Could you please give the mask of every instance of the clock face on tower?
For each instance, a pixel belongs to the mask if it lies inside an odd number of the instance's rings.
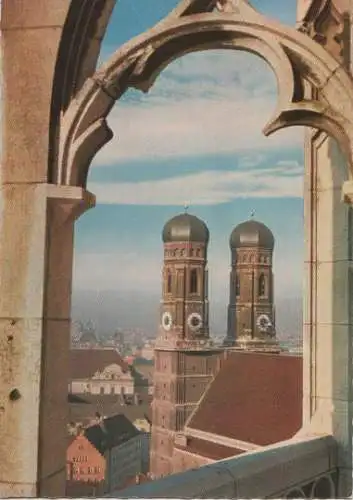
[[[172,316],[170,312],[167,311],[163,313],[162,318],[162,326],[164,329],[164,330],[168,331],[171,329],[172,325]]]
[[[261,332],[266,332],[272,325],[270,318],[265,314],[260,314],[257,319],[257,323],[256,321],[258,327]]]
[[[198,313],[192,313],[188,316],[187,323],[188,325],[191,330],[195,332],[201,329],[202,325],[202,318],[200,314]]]

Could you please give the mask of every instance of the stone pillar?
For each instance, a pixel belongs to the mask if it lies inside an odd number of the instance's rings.
[[[38,184],[10,184],[1,186],[2,204],[0,235],[0,294],[0,381],[0,491],[2,497],[64,496],[66,473],[68,366],[70,338],[70,321],[74,220],[83,211],[94,204],[94,196],[80,188]]]
[[[352,411],[351,405],[352,367],[352,311],[353,297],[352,252],[352,225],[351,208],[342,202],[342,184],[346,189],[347,170],[345,161],[335,141],[322,132],[308,132],[306,143],[306,167],[304,187],[305,227],[306,259],[305,257],[304,316],[303,345],[304,351],[304,407],[303,414],[304,424],[301,433],[308,434],[328,433],[334,436],[338,444],[339,482],[337,495],[341,498],[350,495],[352,479]],[[353,187],[349,184],[350,193],[348,198],[353,200]]]

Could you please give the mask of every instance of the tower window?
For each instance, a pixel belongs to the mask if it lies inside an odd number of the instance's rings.
[[[240,276],[237,274],[235,278],[235,286],[236,296],[240,296]]]
[[[261,296],[265,296],[266,294],[266,282],[264,274],[261,274],[259,278],[259,295]]]
[[[192,269],[190,275],[190,293],[197,293],[198,291],[198,280],[197,271],[196,269]]]
[[[170,271],[168,269],[167,274],[167,293],[171,293],[172,291],[172,275]]]

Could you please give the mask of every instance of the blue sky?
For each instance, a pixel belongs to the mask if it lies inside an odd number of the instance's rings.
[[[303,159],[302,128],[288,129],[266,139],[260,131],[272,115],[276,99],[276,84],[274,75],[264,62],[252,55],[233,51],[208,51],[183,57],[166,68],[148,94],[130,90],[110,113],[109,122],[115,137],[95,158],[90,171],[88,189],[97,195],[97,207],[83,215],[76,224],[74,287],[76,293],[81,290],[119,290],[159,292],[162,260],[161,230],[167,219],[182,211],[185,201],[190,205],[189,211],[207,221],[211,236],[209,258],[211,300],[228,302],[229,249],[228,244],[229,235],[235,225],[249,218],[251,210],[256,210],[256,218],[269,226],[276,237],[275,258],[276,296],[297,297],[301,294],[303,247],[303,212],[302,189]],[[101,61],[105,61],[123,43],[160,20],[177,4],[177,0],[119,0],[115,9],[102,47]],[[262,12],[291,25],[295,24],[296,0],[254,0],[253,4]]]

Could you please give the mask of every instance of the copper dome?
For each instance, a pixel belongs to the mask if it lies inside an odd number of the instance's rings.
[[[262,223],[255,220],[251,220],[244,222],[235,227],[230,236],[230,247],[233,249],[244,247],[256,247],[273,250],[274,246],[274,236],[270,229]]]
[[[202,242],[207,244],[209,240],[209,230],[204,222],[195,216],[187,213],[183,213],[174,217],[167,222],[163,228],[162,237],[164,243],[173,242],[182,242],[186,241],[195,242]]]

